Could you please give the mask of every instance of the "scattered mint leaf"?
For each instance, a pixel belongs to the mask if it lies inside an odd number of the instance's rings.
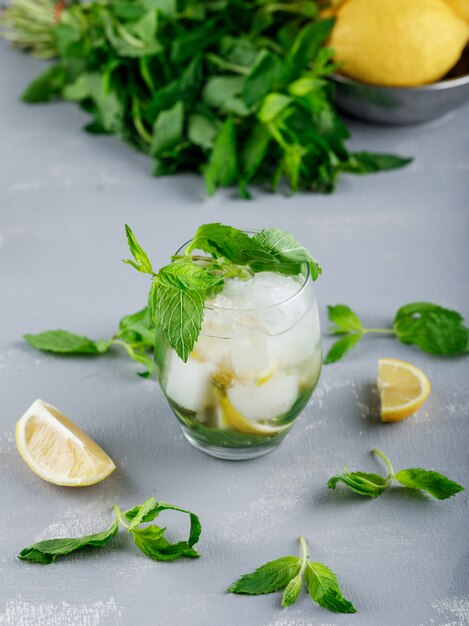
[[[296,577],[301,567],[300,558],[293,556],[286,556],[267,563],[258,568],[252,573],[244,575],[227,590],[233,593],[255,595],[272,593],[286,587],[291,580]]]
[[[328,482],[328,487],[334,489],[340,481],[358,494],[374,498],[379,496],[391,486],[394,480],[409,488],[425,491],[437,499],[446,499],[463,490],[463,487],[438,472],[417,468],[402,470],[395,473],[392,465],[388,457],[377,448],[371,451],[378,456],[385,462],[388,469],[388,475],[385,477],[375,474],[360,472],[349,472],[344,465],[344,474],[332,476]]]
[[[129,247],[132,254],[135,260],[135,262],[131,260],[125,260],[124,262],[129,264],[139,271],[145,273],[153,274],[152,266],[146,253],[137,241],[132,231],[128,225],[125,225],[126,234]]]
[[[193,547],[198,542],[201,531],[201,525],[198,516],[191,512],[167,503],[157,502],[154,498],[150,498],[141,505],[135,507],[124,513],[115,504],[113,508],[116,514],[116,519],[108,529],[102,532],[77,538],[61,538],[42,541],[23,549],[18,555],[18,559],[44,564],[49,564],[55,561],[58,557],[86,547],[104,547],[117,534],[119,521],[125,526],[128,533],[132,533],[135,545],[145,554],[154,560],[161,561],[167,561],[174,560],[183,556],[192,558],[200,556]],[[139,527],[141,523],[152,521],[162,510],[174,510],[190,515],[190,531],[188,541],[183,541],[173,544],[167,541],[163,536],[166,529],[151,525],[143,528]]]
[[[351,153],[348,161],[343,164],[342,171],[357,174],[363,174],[376,172],[384,170],[390,170],[402,167],[412,162],[413,158],[405,158],[389,154],[381,154],[366,152]]]
[[[307,546],[304,537],[300,537],[301,551],[301,557],[288,556],[269,562],[258,568],[253,573],[244,575],[227,590],[233,593],[255,595],[271,593],[283,589],[282,606],[286,608],[297,601],[301,592],[303,577],[312,599],[321,606],[336,613],[352,613],[357,612],[352,604],[344,598],[340,590],[335,574],[326,566],[320,563],[308,562]]]
[[[337,577],[328,567],[321,563],[315,562],[308,562],[305,571],[305,582],[309,593],[312,599],[324,608],[332,612],[339,613],[356,613],[356,610],[352,603],[343,596],[338,584]]]
[[[325,363],[331,363],[338,360],[366,334],[384,334],[393,335],[404,344],[412,344],[424,351],[436,355],[456,356],[469,353],[469,330],[464,324],[464,319],[459,313],[434,304],[423,302],[419,302],[406,305],[400,308],[395,317],[392,328],[367,328],[363,327],[357,315],[346,305],[328,306],[329,319],[336,325],[329,329],[332,334],[345,336],[334,344],[326,356]]]
[[[373,473],[355,472],[348,472],[345,466],[343,475],[336,475],[330,478],[327,484],[329,488],[334,489],[339,482],[341,482],[349,487],[353,491],[362,495],[375,498],[382,494],[390,485],[390,478],[381,476]]]
[[[446,477],[438,472],[426,470],[419,468],[412,468],[398,471],[395,476],[396,480],[404,486],[409,488],[422,490],[428,493],[435,498],[441,500],[446,499],[453,496],[459,492],[464,490],[464,487]]]
[[[66,354],[82,354],[97,355],[105,353],[111,345],[111,341],[101,340],[95,341],[84,336],[74,334],[64,330],[53,330],[35,334],[25,334],[24,338],[30,346],[38,350]]]
[[[402,343],[415,345],[425,352],[440,355],[456,355],[466,353],[468,348],[469,329],[465,327],[463,317],[457,312],[427,302],[420,302],[407,305],[398,310],[393,325],[398,338]]]
[[[17,558],[43,564],[49,564],[55,561],[59,557],[86,547],[103,547],[118,533],[118,524],[115,520],[112,525],[106,530],[102,532],[78,538],[61,538],[42,541],[25,548],[19,554]]]
[[[331,330],[335,334],[340,334],[350,332],[361,332],[363,329],[363,325],[358,317],[348,306],[339,304],[335,306],[327,306],[329,320],[334,323],[336,327]]]
[[[326,355],[324,362],[325,364],[329,364],[337,361],[357,343],[361,339],[362,335],[361,333],[356,333],[354,334],[346,335],[334,343]]]
[[[282,599],[282,606],[287,607],[296,602],[300,595],[303,582],[303,578],[301,573],[298,573],[295,577],[291,579],[284,591]]]

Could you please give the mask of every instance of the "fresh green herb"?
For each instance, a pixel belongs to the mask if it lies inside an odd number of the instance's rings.
[[[108,529],[102,532],[78,538],[61,538],[42,541],[23,549],[18,555],[20,559],[43,564],[50,564],[59,557],[86,547],[104,547],[117,535],[119,521],[127,529],[127,533],[132,533],[135,545],[146,555],[153,560],[162,561],[168,561],[177,559],[181,557],[196,557],[200,556],[193,546],[198,542],[201,531],[201,527],[199,519],[194,513],[166,503],[158,502],[154,498],[150,498],[141,505],[123,512],[115,504],[113,508],[116,514],[116,519]],[[140,528],[140,524],[152,521],[164,510],[172,510],[188,514],[190,518],[190,530],[188,540],[175,543],[170,543],[164,536],[166,529],[152,525]]]
[[[320,20],[318,3],[310,1],[281,3],[274,0],[226,0],[222,2],[197,2],[193,0],[135,0],[128,4],[111,0],[66,3],[53,0],[12,0],[2,13],[3,38],[41,58],[56,58],[56,62],[37,77],[23,93],[24,102],[47,102],[57,97],[76,102],[92,117],[85,130],[94,133],[112,133],[153,158],[155,175],[167,175],[179,171],[195,170],[204,174],[208,194],[213,194],[218,187],[237,185],[243,198],[249,197],[249,184],[269,182],[274,191],[282,178],[287,179],[291,190],[312,189],[324,192],[332,191],[341,173],[361,174],[402,167],[411,160],[391,155],[349,151],[345,145],[350,133],[333,106],[327,76],[338,68],[327,42],[334,20]]]
[[[325,358],[325,364],[336,362],[360,340],[365,334],[386,334],[395,336],[402,343],[415,345],[422,350],[431,354],[448,356],[465,354],[469,353],[469,330],[464,324],[464,319],[459,313],[434,304],[419,302],[406,305],[400,308],[395,317],[392,328],[365,328],[356,314],[347,305],[328,306],[329,319],[335,325],[328,330],[334,335],[343,335],[330,349]]]
[[[152,278],[149,300],[149,309],[154,317],[150,319],[150,323],[157,321],[171,347],[175,349],[181,360],[186,361],[198,338],[203,318],[205,300],[223,288],[225,279],[236,277],[244,280],[249,278],[256,272],[267,270],[294,275],[301,274],[308,264],[313,281],[321,274],[322,269],[305,247],[298,243],[292,235],[275,228],[264,229],[252,236],[233,227],[217,223],[201,225],[184,254],[174,256],[171,263],[155,273],[146,254],[138,243],[131,229],[125,226],[130,250],[135,260],[125,260],[141,272],[150,274]],[[204,252],[208,255],[191,254],[198,251]]]
[[[107,352],[114,346],[121,346],[131,358],[145,367],[145,371],[139,372],[139,376],[146,377],[151,376],[155,369],[155,365],[152,355],[154,344],[154,331],[150,326],[150,318],[147,306],[133,315],[127,315],[119,321],[119,329],[111,340],[94,340],[62,330],[48,331],[36,334],[25,334],[24,338],[30,346],[37,350],[66,355],[75,354],[84,354],[94,356],[98,356]]]
[[[328,567],[321,563],[308,561],[307,546],[304,537],[299,537],[302,551],[301,557],[287,556],[267,563],[249,574],[245,574],[227,590],[233,593],[254,595],[267,594],[284,589],[282,601],[282,606],[286,607],[296,602],[300,594],[304,578],[309,595],[316,603],[332,612],[341,613],[355,613],[356,609],[342,594],[336,576]]]
[[[387,476],[382,476],[374,473],[356,472],[349,472],[345,465],[343,474],[331,477],[328,482],[328,488],[335,489],[337,484],[341,482],[360,495],[376,498],[386,491],[392,484],[395,479],[404,486],[410,488],[427,492],[436,499],[446,499],[463,490],[463,487],[445,476],[437,472],[416,468],[401,470],[395,473],[389,458],[377,448],[371,451],[378,456],[386,463],[388,470]]]

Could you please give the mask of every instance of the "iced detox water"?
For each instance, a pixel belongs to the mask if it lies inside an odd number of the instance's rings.
[[[306,268],[304,275],[292,276],[262,271],[246,281],[235,278],[226,280],[223,290],[207,302],[200,336],[186,363],[165,343],[162,335],[158,338],[156,358],[161,386],[189,441],[197,447],[214,456],[230,459],[252,458],[269,452],[284,438],[311,396],[319,377],[322,358],[320,328],[316,301],[309,272]]]

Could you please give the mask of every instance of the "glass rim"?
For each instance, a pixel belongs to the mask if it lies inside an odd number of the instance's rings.
[[[304,276],[304,280],[300,283],[297,291],[288,297],[273,304],[259,307],[249,308],[227,307],[204,303],[204,309],[236,312],[241,313],[251,313],[257,311],[263,311],[284,305],[292,301],[300,295],[305,289],[308,284],[311,274],[310,266],[306,261],[302,265],[306,266],[306,271]],[[193,238],[191,238],[178,248],[175,254],[177,255],[184,251],[193,240]],[[239,229],[248,234],[255,234],[261,231],[255,229]]]

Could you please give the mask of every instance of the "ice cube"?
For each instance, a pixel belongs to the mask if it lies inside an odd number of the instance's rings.
[[[277,371],[270,380],[261,385],[257,385],[255,382],[235,383],[227,390],[227,396],[232,405],[246,418],[252,420],[266,420],[275,418],[280,416],[289,410],[296,400],[299,392],[299,380],[297,376],[293,374],[287,374]]]
[[[201,362],[190,356],[186,363],[181,360],[173,349],[168,353],[168,360],[165,391],[168,397],[181,407],[191,411],[197,412],[201,411],[205,408],[213,401],[212,396],[211,375],[214,370],[214,366],[208,362]]]
[[[276,336],[268,337],[268,350],[273,360],[284,368],[288,368],[299,364],[317,351],[320,343],[320,325],[317,307],[313,306],[295,325],[285,332]]]
[[[250,337],[242,338],[237,338],[230,340],[231,345],[231,362],[233,371],[236,376],[241,379],[252,377],[260,378],[269,373],[272,368],[272,361],[267,348],[267,339],[266,335],[254,334]]]

